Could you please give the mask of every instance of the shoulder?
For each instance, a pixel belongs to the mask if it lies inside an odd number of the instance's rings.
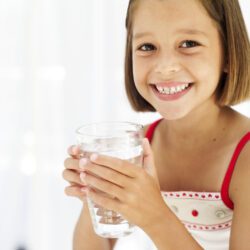
[[[230,186],[230,191],[229,189],[231,199],[234,204],[234,211],[232,227],[230,245],[231,249],[246,249],[243,247],[250,246],[249,229],[250,215],[249,211],[250,211],[250,155],[250,140],[248,140],[241,152],[237,161],[233,174]]]
[[[248,141],[244,146],[240,153],[236,163],[235,166],[230,187],[230,195],[235,205],[242,197],[240,196],[245,196],[247,189],[249,192],[247,193],[250,193],[250,146],[250,140],[248,140]],[[249,197],[249,202],[250,200],[250,195]]]
[[[234,209],[231,232],[230,237],[230,249],[246,249],[246,247],[250,246],[249,230],[250,216],[250,180],[250,139],[244,141],[241,146],[243,146],[237,153],[238,157],[235,164],[229,188],[229,194],[230,198],[234,204]],[[250,119],[247,117],[237,112],[233,112],[233,117],[232,121],[228,125],[230,128],[230,132],[228,137],[231,145],[239,145],[239,140],[241,143],[244,136],[250,133]]]
[[[241,143],[244,136],[248,135],[244,143],[243,147],[239,153],[239,155],[235,165],[230,186],[230,194],[233,202],[235,203],[239,199],[242,194],[242,191],[247,188],[248,188],[250,193],[250,181],[249,183],[250,177],[250,134],[249,136],[250,130],[250,119],[246,117],[244,117],[238,125],[239,130],[241,137]]]

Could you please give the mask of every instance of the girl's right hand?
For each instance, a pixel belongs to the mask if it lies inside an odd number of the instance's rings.
[[[70,185],[66,187],[64,191],[66,195],[76,197],[83,201],[85,200],[86,196],[86,191],[87,189],[85,184],[81,181],[80,176],[81,170],[79,167],[79,160],[82,153],[79,147],[75,145],[69,147],[68,152],[68,153],[71,157],[67,158],[64,162],[64,165],[65,169],[62,174],[63,177]]]

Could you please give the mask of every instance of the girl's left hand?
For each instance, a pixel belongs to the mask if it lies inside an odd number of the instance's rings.
[[[95,203],[107,209],[115,211],[123,215],[124,218],[143,229],[153,224],[160,219],[166,208],[166,205],[161,195],[160,189],[155,167],[153,155],[150,145],[147,139],[144,139],[143,144],[143,168],[139,167],[127,161],[107,156],[93,154],[90,158],[90,160],[84,159],[86,158],[80,160],[80,167],[83,172],[80,176],[83,183],[99,190],[109,195],[104,195],[100,192],[96,192],[91,188],[88,189],[88,197]]]

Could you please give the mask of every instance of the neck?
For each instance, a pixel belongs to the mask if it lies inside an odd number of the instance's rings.
[[[221,108],[214,104],[207,107],[198,108],[183,118],[176,120],[166,120],[163,127],[165,138],[167,138],[167,143],[175,148],[196,148],[202,146],[207,143],[214,143],[224,134],[222,133],[225,129],[226,121],[226,114],[229,109],[227,108]]]

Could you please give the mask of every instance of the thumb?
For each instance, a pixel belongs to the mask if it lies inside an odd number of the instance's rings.
[[[150,144],[147,138],[144,138],[143,141],[142,145],[143,147],[143,169],[145,169],[147,173],[154,177],[159,185],[157,174],[155,166],[153,152],[151,148]]]

